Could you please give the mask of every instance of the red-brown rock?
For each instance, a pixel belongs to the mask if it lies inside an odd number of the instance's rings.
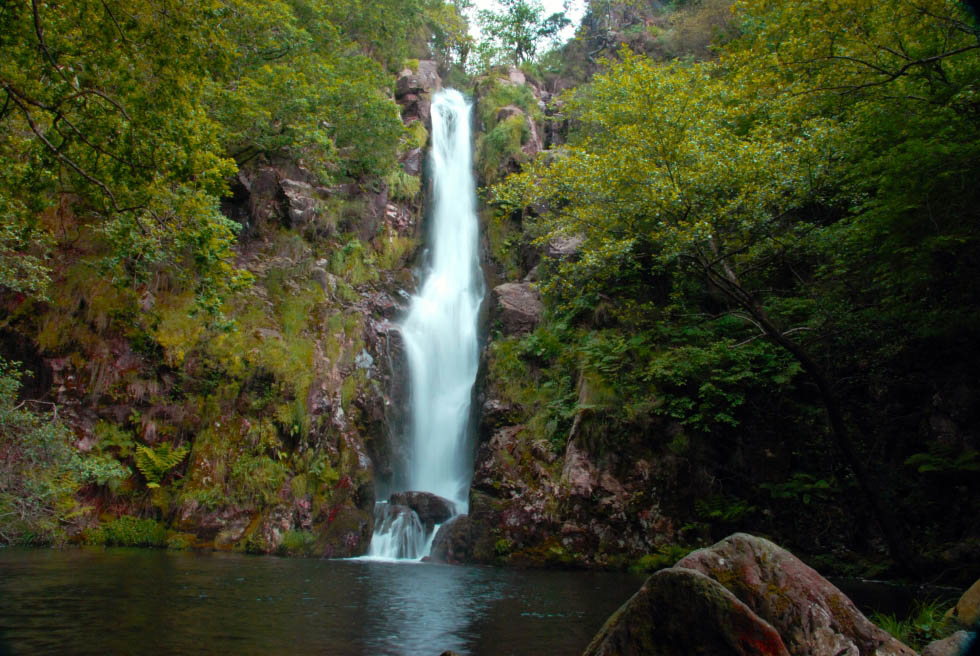
[[[696,653],[717,656],[788,656],[788,652],[779,635],[774,629],[718,582],[694,570],[671,568],[657,573],[650,577],[636,594],[609,619],[584,652],[584,656],[688,656]]]
[[[869,621],[840,590],[786,550],[764,539],[739,532],[708,548],[696,551],[681,560],[675,567],[698,571],[721,583],[757,614],[778,630],[791,654],[814,656],[915,656],[915,652]]]
[[[389,503],[408,507],[415,511],[423,525],[429,530],[436,524],[440,524],[444,522],[455,514],[454,504],[450,501],[433,493],[416,491],[407,491],[392,494],[389,499]]]
[[[534,329],[540,320],[542,309],[542,305],[538,293],[527,283],[505,283],[493,288],[493,297],[495,302],[496,316],[500,321],[505,335],[514,335],[529,332]]]

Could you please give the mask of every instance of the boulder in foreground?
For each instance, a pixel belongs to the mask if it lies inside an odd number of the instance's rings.
[[[789,552],[767,540],[742,533],[737,533],[710,547],[693,552],[674,566],[696,570],[718,581],[756,613],[778,630],[790,652],[815,656],[915,656],[915,652],[875,625],[862,614],[844,593]]]
[[[636,594],[611,617],[586,649],[585,656],[687,656],[693,654],[705,654],[715,656],[789,656],[788,652],[777,632],[718,582],[694,570],[671,568],[657,573],[650,577]]]

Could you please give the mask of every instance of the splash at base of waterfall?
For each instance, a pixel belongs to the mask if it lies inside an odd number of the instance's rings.
[[[381,560],[406,560],[419,561],[429,553],[439,525],[435,525],[428,532],[414,510],[385,502],[376,503],[374,514],[375,528],[369,551],[362,559]]]

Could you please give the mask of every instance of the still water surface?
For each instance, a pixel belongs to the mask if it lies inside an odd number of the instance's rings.
[[[627,574],[512,570],[494,568],[360,561],[339,561],[119,549],[41,550],[0,550],[0,655],[19,654],[318,654],[331,656],[378,655],[436,656],[448,648],[469,655],[579,654],[608,616],[640,586],[642,579]]]

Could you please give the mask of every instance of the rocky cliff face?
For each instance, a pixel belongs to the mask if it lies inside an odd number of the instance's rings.
[[[440,85],[433,63],[423,62],[399,76],[392,105],[400,108],[407,129],[399,147],[400,166],[383,179],[355,180],[327,187],[299,161],[259,157],[242,166],[231,184],[231,194],[222,204],[223,213],[241,226],[237,264],[254,279],[225,303],[222,318],[206,317],[196,309],[180,272],[162,272],[133,293],[93,280],[82,262],[59,271],[58,292],[36,317],[21,317],[8,343],[21,343],[20,359],[39,373],[30,392],[37,399],[47,394],[76,435],[78,450],[116,461],[133,472],[127,480],[87,485],[72,534],[76,541],[112,544],[145,544],[343,557],[365,553],[372,533],[375,484],[390,482],[405,452],[400,433],[407,396],[400,338],[393,324],[415,284],[412,268],[422,231],[422,175],[429,94]]]
[[[614,452],[596,450],[592,435],[603,430],[601,417],[585,411],[576,414],[566,427],[560,450],[533,417],[534,370],[516,362],[512,346],[533,332],[542,320],[543,304],[533,283],[538,263],[544,258],[554,261],[576,256],[580,240],[573,236],[542,247],[532,245],[521,222],[530,215],[508,216],[487,207],[483,215],[488,280],[492,290],[488,310],[489,342],[484,353],[483,376],[478,390],[479,442],[470,501],[470,515],[449,524],[435,541],[432,559],[450,562],[493,562],[532,565],[618,566],[676,540],[680,528],[662,501],[676,491],[685,468],[683,462],[649,446],[645,435],[639,434]],[[477,83],[477,117],[483,130],[477,144],[477,167],[484,185],[493,184],[547,147],[563,142],[565,136],[559,120],[548,119],[556,111],[550,95],[530,82],[514,68],[505,75],[484,79]],[[649,427],[650,431],[677,432],[677,428],[665,423]],[[588,396],[587,383],[581,380],[573,393]]]

